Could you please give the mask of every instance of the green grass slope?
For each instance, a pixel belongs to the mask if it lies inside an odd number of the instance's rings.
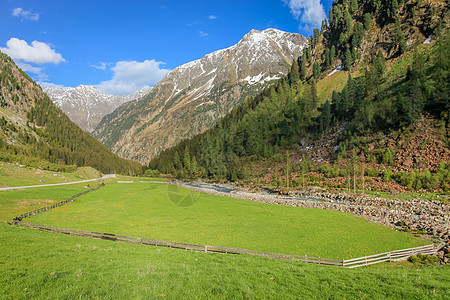
[[[55,172],[33,168],[15,164],[0,162],[0,187],[12,187],[32,185],[49,184],[77,181],[96,178],[101,176],[100,172],[90,167],[81,167],[72,172]]]
[[[84,191],[88,188],[93,188],[98,185],[96,181],[93,182],[63,186],[43,187],[18,190],[0,191],[0,221],[10,221],[21,214],[40,208],[53,205],[58,202],[69,199],[73,195],[77,194]]]
[[[98,299],[241,299],[245,298],[260,299],[303,299],[307,298],[366,299],[445,299],[450,297],[450,266],[435,267],[413,266],[409,263],[378,265],[367,268],[345,269],[300,263],[271,260],[259,257],[191,252],[161,247],[145,246],[82,238],[32,230],[0,223],[0,298],[5,299],[64,299],[69,298]]]
[[[362,218],[355,217],[351,214],[332,211],[272,205],[193,192],[176,186],[148,183],[137,183],[133,184],[119,184],[107,186],[78,198],[76,202],[24,220],[33,223],[65,228],[89,230],[132,236],[206,245],[232,247],[271,252],[325,257],[330,258],[345,259],[427,244],[428,242],[377,224],[368,223]]]

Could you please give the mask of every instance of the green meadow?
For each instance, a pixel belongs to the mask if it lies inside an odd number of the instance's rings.
[[[162,247],[146,246],[92,239],[45,232],[0,223],[0,299],[192,299],[377,299],[448,299],[450,295],[450,266],[415,266],[408,262],[377,265],[368,268],[348,269],[294,262],[279,261],[254,256],[202,253]]]
[[[293,254],[345,259],[428,244],[429,242],[374,223],[368,223],[362,218],[356,217],[349,213],[265,204],[249,201],[194,192],[177,186],[147,182],[109,185],[80,197],[73,203],[27,219],[27,222],[65,228],[89,230],[131,236],[189,243],[194,244],[231,247],[288,254]]]
[[[100,172],[90,167],[81,167],[73,172],[69,173],[55,172],[22,166],[11,163],[0,162],[0,187],[11,187],[32,185],[49,184],[68,182],[97,178],[100,176]]]
[[[77,194],[91,188],[97,187],[98,183],[95,181],[86,183],[70,185],[21,189],[5,191],[0,191],[0,220],[5,221],[10,221],[20,214],[31,211],[38,208],[49,206],[61,201],[69,199],[73,195]]]
[[[295,262],[271,260],[263,257],[193,252],[184,250],[91,239],[39,231],[0,222],[0,299],[52,299],[56,298],[109,299],[241,299],[245,298],[264,299],[330,298],[343,299],[353,298],[364,299],[444,299],[450,297],[449,266],[421,266],[406,262],[375,265],[367,268],[348,269]],[[57,226],[97,230],[145,237],[230,246],[289,253],[306,251],[336,257],[359,254],[366,251],[379,252],[375,244],[381,242],[385,244],[381,248],[400,248],[409,245],[421,245],[423,241],[378,225],[366,223],[363,219],[337,212],[285,207],[196,193],[173,186],[149,182],[139,183],[141,178],[118,178],[122,180],[131,179],[136,183],[109,185],[78,198],[75,202],[24,221]],[[86,189],[84,184],[0,192],[0,220],[9,221],[16,215],[63,200]],[[356,249],[342,250],[352,244]]]

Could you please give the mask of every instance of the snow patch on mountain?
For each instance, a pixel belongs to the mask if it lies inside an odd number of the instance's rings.
[[[111,95],[103,92],[93,86],[85,85],[80,85],[76,87],[50,88],[43,89],[44,91],[54,103],[78,125],[83,129],[89,132],[92,132],[103,117],[103,116],[112,112],[116,108],[122,104],[142,97],[150,91],[151,87],[146,86],[140,90],[130,95]]]

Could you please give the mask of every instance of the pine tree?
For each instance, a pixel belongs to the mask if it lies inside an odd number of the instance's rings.
[[[277,187],[279,187],[280,183],[278,176],[278,172],[277,170],[278,168],[276,164],[273,169],[274,169],[272,177],[272,184]]]
[[[325,66],[327,67],[331,65],[330,53],[330,49],[328,48],[326,48],[325,51],[324,56],[325,54]]]
[[[396,20],[395,24],[394,41],[397,44],[399,51],[400,54],[402,54],[407,50],[407,46],[405,36],[402,30],[399,22],[397,18]]]
[[[185,169],[189,172],[191,171],[191,160],[189,150],[187,145],[186,145],[183,158],[183,165]]]
[[[351,0],[350,6],[351,10],[352,14],[353,13],[358,10],[358,0]]]
[[[347,48],[345,53],[345,57],[344,66],[345,70],[350,70],[351,66],[353,62],[353,58],[350,50]]]
[[[299,65],[295,59],[292,63],[291,68],[289,75],[289,83],[292,87],[300,78],[299,67]]]
[[[307,61],[306,52],[304,51],[302,56],[301,58],[301,62],[299,66],[299,76],[302,81],[304,81],[306,78],[307,67],[306,62]]]
[[[318,79],[320,75],[320,64],[318,62],[314,62],[313,67],[313,75],[315,79]]]
[[[317,106],[319,101],[317,92],[316,85],[314,81],[312,81],[311,86],[311,103],[312,109],[316,109]]]
[[[180,157],[178,151],[176,151],[173,158],[173,164],[176,170],[177,168],[177,170],[181,169],[182,165],[181,167],[181,162]]]
[[[364,29],[367,30],[369,29],[371,21],[372,21],[372,17],[370,13],[365,13],[364,16]]]
[[[333,44],[330,50],[330,63],[332,64],[336,56],[336,50],[334,45]]]
[[[329,128],[329,127],[331,123],[331,105],[329,100],[327,100],[322,106],[320,110],[321,110],[320,121],[320,131],[322,131],[322,132]]]

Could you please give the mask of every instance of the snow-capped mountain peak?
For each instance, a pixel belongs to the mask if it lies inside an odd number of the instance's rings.
[[[146,86],[140,90],[130,95],[112,95],[104,93],[94,86],[86,85],[80,85],[76,87],[50,88],[43,89],[44,91],[54,103],[64,111],[71,119],[73,121],[83,129],[91,133],[103,117],[105,115],[109,113],[122,104],[129,101],[134,100],[143,96],[151,90],[151,87]]]
[[[270,84],[287,74],[293,60],[298,58],[308,43],[307,39],[299,34],[285,32],[272,28],[261,31],[253,30],[248,33],[235,45],[207,54],[201,58],[182,65],[172,70],[144,97],[129,104],[125,104],[103,119],[96,129],[93,135],[115,152],[124,157],[147,163],[153,155],[185,138],[206,130],[235,106],[240,103],[247,97],[253,96]]]

